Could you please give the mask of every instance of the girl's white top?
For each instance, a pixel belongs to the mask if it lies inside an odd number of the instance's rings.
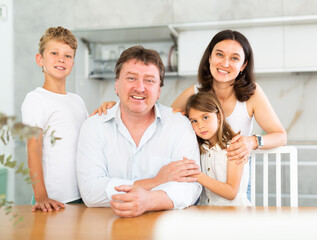
[[[218,181],[226,183],[227,179],[227,163],[226,150],[221,149],[218,144],[210,149],[205,145],[202,146],[206,149],[206,153],[201,154],[201,164],[202,172],[208,176]],[[249,178],[249,164],[244,164],[244,168],[243,173],[241,179],[240,186],[236,198],[233,200],[229,200],[218,195],[212,192],[205,187],[203,187],[203,191],[200,198],[199,205],[220,206],[251,206],[250,202],[247,198],[247,190]]]

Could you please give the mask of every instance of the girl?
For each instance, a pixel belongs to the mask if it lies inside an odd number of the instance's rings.
[[[218,99],[214,95],[209,92],[199,92],[188,99],[185,110],[186,116],[188,117],[197,136],[201,152],[201,164],[202,172],[193,176],[204,187],[200,199],[199,205],[243,206],[250,206],[251,204],[247,198],[247,190],[249,175],[249,164],[237,164],[233,161],[228,161],[226,148],[229,143],[236,134],[233,131],[229,125],[225,120],[224,114]]]

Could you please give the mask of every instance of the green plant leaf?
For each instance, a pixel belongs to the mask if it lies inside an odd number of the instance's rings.
[[[24,162],[21,162],[18,168],[15,172],[17,174],[18,173],[22,173],[23,171]]]
[[[12,155],[9,155],[5,161],[4,164],[4,166],[11,168],[15,168],[16,164],[16,161],[11,161]]]

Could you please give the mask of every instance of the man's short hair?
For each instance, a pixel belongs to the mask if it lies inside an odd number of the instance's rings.
[[[143,48],[145,47],[139,46],[133,46],[123,51],[117,61],[115,68],[116,79],[118,79],[122,68],[123,64],[129,61],[130,60],[135,60],[143,62],[146,65],[150,64],[154,64],[158,68],[160,77],[160,86],[162,87],[164,84],[165,67],[158,52],[154,50],[148,49]]]

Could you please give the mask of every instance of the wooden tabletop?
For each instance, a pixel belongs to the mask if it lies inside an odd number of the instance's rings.
[[[146,213],[141,216],[133,218],[120,218],[115,215],[111,208],[88,208],[81,204],[67,204],[65,209],[57,212],[51,212],[47,213],[39,211],[32,213],[30,205],[18,205],[14,207],[18,214],[25,219],[14,226],[9,216],[4,214],[4,208],[0,209],[0,240],[13,239],[30,239],[34,240],[41,239],[53,240],[65,239],[69,240],[76,239],[86,239],[90,240],[103,239],[127,239],[131,240],[136,239],[174,239],[171,229],[179,236],[184,235],[182,239],[192,239],[190,235],[197,236],[206,236],[200,234],[209,234],[200,229],[194,227],[196,226],[205,229],[212,225],[214,226],[224,220],[227,229],[230,224],[230,220],[239,230],[243,227],[249,228],[250,224],[242,221],[247,218],[250,222],[263,221],[258,224],[265,224],[265,215],[270,217],[268,222],[276,225],[275,220],[284,223],[295,217],[300,219],[291,224],[298,226],[298,223],[302,224],[301,231],[311,234],[309,222],[314,221],[314,227],[317,223],[317,207],[297,208],[281,207],[283,208],[267,207],[219,207],[195,206],[182,210],[163,211]],[[311,239],[317,239],[317,231],[315,237]],[[259,220],[254,220],[255,215]],[[167,233],[163,233],[165,228]],[[217,232],[213,230],[214,235]],[[212,219],[216,219],[215,223]]]

